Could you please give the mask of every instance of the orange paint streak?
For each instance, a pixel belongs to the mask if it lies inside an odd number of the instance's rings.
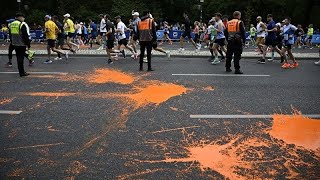
[[[4,99],[0,100],[0,105],[3,105],[11,103],[15,98],[7,98],[9,99]]]
[[[88,82],[93,83],[100,84],[112,82],[114,83],[125,84],[132,84],[134,81],[135,80],[133,76],[126,74],[120,71],[115,70],[103,69],[96,69],[94,74],[90,76],[87,80]]]
[[[202,89],[205,91],[214,91],[214,88],[212,86],[208,86]]]
[[[87,167],[80,162],[78,161],[73,161],[68,169],[67,171],[66,169],[66,172],[71,174],[75,175],[79,174],[87,169]]]
[[[178,111],[179,109],[174,107],[170,107],[170,109],[174,111]]]
[[[48,97],[62,97],[75,96],[76,94],[76,93],[60,92],[32,92],[30,93],[25,93],[25,95],[29,96],[33,96]]]
[[[46,147],[50,147],[52,146],[63,145],[67,143],[56,143],[54,144],[43,144],[39,145],[25,146],[10,148],[6,148],[3,150],[9,150],[24,149],[33,148]]]
[[[320,146],[320,121],[308,118],[301,115],[281,115],[275,114],[273,117],[273,124],[272,128],[269,132],[271,136],[275,137],[275,138],[284,140],[286,143],[290,144],[294,144],[300,146],[302,146],[308,149],[317,150]]]

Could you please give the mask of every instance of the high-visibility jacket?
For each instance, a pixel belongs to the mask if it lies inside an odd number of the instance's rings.
[[[154,37],[153,36],[153,30],[152,32],[153,23],[154,23],[152,19],[148,18],[147,19],[139,21],[138,24],[138,28],[140,36],[139,37],[139,41],[142,42],[150,42],[152,41]]]
[[[232,20],[227,23],[227,26],[228,32],[231,36],[233,33],[233,35],[241,32],[240,30],[240,26],[241,20],[235,19]]]
[[[11,36],[11,41],[12,45],[17,46],[25,46],[25,42],[24,44],[21,31],[22,23],[20,21],[16,20],[14,22],[10,23],[9,27]]]

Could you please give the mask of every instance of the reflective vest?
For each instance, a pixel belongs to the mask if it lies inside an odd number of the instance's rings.
[[[228,33],[231,34],[241,33],[240,32],[240,23],[241,21],[237,19],[232,19],[234,20],[229,21],[227,24]]]
[[[16,20],[9,25],[9,26],[11,37],[11,41],[12,45],[17,46],[25,46],[25,42],[24,44],[22,37],[21,32],[22,23],[20,21]]]
[[[138,27],[140,35],[139,40],[141,42],[151,42],[153,39],[153,35],[152,30],[153,20],[149,18],[142,21],[139,21],[138,23]]]
[[[308,36],[312,36],[314,33],[314,29],[312,28],[308,28],[307,36],[308,34]]]

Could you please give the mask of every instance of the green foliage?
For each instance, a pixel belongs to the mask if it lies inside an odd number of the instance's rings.
[[[109,14],[113,17],[120,14],[126,22],[131,18],[131,11],[136,10],[141,13],[145,10],[149,9],[157,20],[165,20],[171,22],[182,21],[182,12],[188,12],[190,19],[193,21],[200,19],[199,0],[120,0],[48,0],[44,1],[34,0],[22,0],[22,10],[25,4],[29,5],[29,9],[23,11],[28,15],[27,19],[32,22],[43,22],[43,14],[59,15],[61,18],[64,13],[70,13],[73,18],[80,21],[87,21],[89,17],[98,20],[98,14],[104,13]],[[315,0],[250,0],[246,1],[240,0],[206,0],[202,3],[203,15],[203,21],[206,22],[217,12],[228,15],[231,19],[234,10],[238,10],[242,12],[242,18],[246,25],[255,24],[255,20],[258,15],[262,16],[265,21],[267,14],[272,13],[278,22],[287,16],[291,16],[295,24],[300,23],[306,25],[312,22],[315,24],[319,23],[318,13],[318,9],[320,9],[320,4],[317,4]],[[19,5],[14,1],[7,1],[4,8],[0,12],[0,20],[4,20],[13,17]]]

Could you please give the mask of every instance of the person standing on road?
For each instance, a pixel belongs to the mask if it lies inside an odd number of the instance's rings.
[[[47,64],[51,64],[52,63],[51,56],[51,50],[59,54],[59,53],[65,55],[65,58],[68,59],[68,53],[60,50],[56,48],[56,44],[57,35],[59,32],[60,31],[56,24],[51,20],[51,16],[47,15],[45,17],[45,28],[47,43],[48,59],[43,63]]]
[[[233,14],[234,19],[228,22],[226,32],[226,36],[228,40],[227,51],[227,53],[226,58],[227,56],[226,65],[226,72],[232,72],[231,67],[231,63],[233,55],[234,55],[234,60],[235,74],[243,74],[243,73],[240,69],[240,61],[243,48],[244,44],[246,40],[245,33],[245,29],[243,21],[239,20],[241,19],[241,12],[237,11],[236,10]]]
[[[16,20],[10,24],[9,29],[9,34],[11,43],[13,48],[16,52],[17,61],[19,73],[20,77],[28,76],[29,74],[25,72],[24,67],[24,58],[27,46],[29,49],[30,47],[30,41],[29,36],[27,30],[26,23],[23,23],[25,19],[24,15],[21,13],[17,13],[16,16]]]
[[[152,67],[151,66],[151,54],[153,42],[157,41],[156,28],[155,24],[152,18],[150,18],[150,14],[149,11],[145,11],[143,14],[144,16],[142,17],[140,22],[138,22],[138,29],[137,34],[140,44],[140,71],[143,71],[143,60],[145,52],[145,49],[147,49],[148,69],[148,71],[153,71]]]

